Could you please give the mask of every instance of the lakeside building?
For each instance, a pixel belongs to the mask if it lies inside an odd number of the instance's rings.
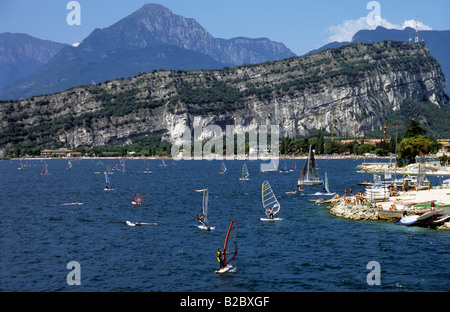
[[[80,152],[76,152],[72,150],[70,150],[66,148],[59,148],[61,149],[53,150],[45,149],[40,152],[40,155],[44,157],[63,157],[80,156],[81,154]]]

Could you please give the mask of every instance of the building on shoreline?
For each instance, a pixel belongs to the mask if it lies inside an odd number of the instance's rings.
[[[40,152],[40,155],[44,157],[63,157],[80,156],[81,154],[80,152],[76,152],[72,150],[70,150],[66,148],[59,148],[61,149],[53,150],[45,149]]]

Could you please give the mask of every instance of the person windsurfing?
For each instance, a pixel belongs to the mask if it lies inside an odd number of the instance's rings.
[[[273,211],[278,205],[275,203],[272,208],[267,209],[265,210],[269,213],[268,216],[269,219],[273,219],[274,216]]]
[[[223,258],[223,254],[220,247],[219,249],[218,247],[217,255],[217,259],[218,261],[220,266],[219,270],[223,268],[224,267]]]
[[[204,215],[200,216],[197,214],[197,221],[202,224],[203,227],[206,227],[205,223],[201,220],[204,219]]]
[[[108,184],[105,184],[105,189],[108,189],[109,191],[109,187]]]

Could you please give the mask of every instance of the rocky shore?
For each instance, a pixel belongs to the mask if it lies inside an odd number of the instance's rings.
[[[341,197],[332,199],[326,202],[330,204],[329,209],[332,214],[339,217],[356,220],[382,220],[392,222],[397,222],[401,219],[403,215],[410,215],[414,213],[421,214],[432,211],[435,211],[441,215],[450,215],[450,189],[447,188],[435,189],[416,191],[400,192],[399,196],[391,197],[385,201],[373,203],[365,201],[363,205],[357,200],[356,196]],[[450,230],[450,220],[437,227],[437,229]],[[432,201],[436,207],[429,208]]]

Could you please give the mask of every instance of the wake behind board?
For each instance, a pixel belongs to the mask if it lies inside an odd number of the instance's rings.
[[[135,223],[128,221],[125,222],[126,225],[134,227],[135,226],[142,226],[155,225],[159,225],[156,223],[149,223],[137,222]]]
[[[215,273],[222,274],[227,272],[231,270],[229,269],[231,269],[234,267],[230,264],[228,264],[228,265],[220,269],[215,271]]]

